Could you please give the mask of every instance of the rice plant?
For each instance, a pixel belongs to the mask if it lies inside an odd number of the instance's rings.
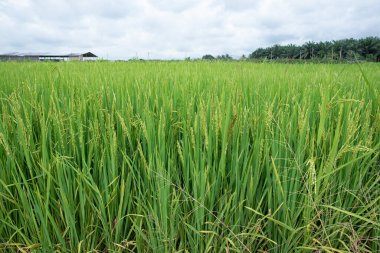
[[[306,64],[302,65],[238,62],[149,62],[35,63],[0,63],[0,251],[9,252],[226,252],[380,252],[380,247],[380,70],[378,64],[350,65]]]

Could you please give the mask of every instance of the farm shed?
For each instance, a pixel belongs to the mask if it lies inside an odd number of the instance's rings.
[[[74,61],[81,61],[96,60],[98,57],[94,54],[90,52],[85,53],[81,54],[73,54],[75,53],[67,54],[57,54],[35,53],[20,53],[14,52],[16,53],[12,53],[4,54],[0,55],[0,61]]]

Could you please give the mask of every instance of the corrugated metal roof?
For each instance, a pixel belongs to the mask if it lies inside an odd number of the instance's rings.
[[[45,55],[48,53],[27,53],[13,52],[9,52],[11,53],[1,54],[1,56],[17,56],[21,57],[25,56],[23,57],[28,56],[36,56]]]
[[[0,56],[7,57],[5,56],[22,57],[81,57],[79,56],[88,57],[97,57],[97,56],[90,52],[85,53],[81,54],[76,53],[64,54],[58,54],[40,53],[25,53],[13,52],[9,52],[11,53],[1,54],[0,55]]]

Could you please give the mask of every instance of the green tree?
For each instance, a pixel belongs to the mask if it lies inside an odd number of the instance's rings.
[[[202,56],[202,60],[214,60],[215,58],[215,57],[209,54],[205,54],[207,55]]]

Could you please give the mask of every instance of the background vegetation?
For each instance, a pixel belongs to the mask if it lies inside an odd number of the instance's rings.
[[[288,44],[290,45],[277,45],[279,44],[264,48],[259,48],[247,56],[244,55],[240,57],[240,60],[274,60],[282,62],[296,62],[301,60],[303,62],[307,60],[315,62],[352,62],[361,61],[380,62],[380,38],[376,37],[366,37],[368,38],[356,39],[347,39],[319,42],[307,42],[302,45]],[[202,60],[234,60],[229,54],[215,56],[207,54],[202,57]]]
[[[299,65],[240,62],[153,62],[25,63],[0,63],[0,251],[7,251],[124,252],[378,252],[380,248],[380,162],[379,158],[380,138],[379,82],[380,70],[377,64],[353,65],[313,64]]]
[[[322,60],[326,61],[331,60],[344,60],[353,61],[357,60],[376,61],[380,61],[380,38],[376,37],[366,37],[368,38],[356,39],[347,39],[330,41],[320,42],[307,42],[300,46],[292,44],[283,46],[279,45],[275,45],[267,48],[259,48],[249,55],[249,59],[305,59]]]

